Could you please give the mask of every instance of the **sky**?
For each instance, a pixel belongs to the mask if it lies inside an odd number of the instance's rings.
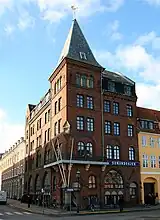
[[[155,109],[160,109],[160,103],[159,99],[160,95],[160,31],[159,27],[160,15],[160,0],[0,0],[0,151],[2,152],[12,146],[22,136],[24,136],[24,131],[26,108],[28,103],[36,104],[49,88],[48,78],[55,68],[70,27],[72,22],[73,17],[71,7],[73,5],[77,6],[76,17],[84,34],[90,45],[99,63],[109,70],[123,73],[136,82],[136,89],[138,97],[137,105]]]

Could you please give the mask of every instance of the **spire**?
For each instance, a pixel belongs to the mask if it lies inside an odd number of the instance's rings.
[[[70,30],[63,49],[61,53],[60,60],[59,58],[58,64],[65,58],[69,58],[74,60],[86,63],[94,66],[101,67],[101,66],[96,60],[85,38],[80,28],[76,19],[74,19]]]

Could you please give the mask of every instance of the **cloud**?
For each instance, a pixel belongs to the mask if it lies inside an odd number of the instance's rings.
[[[145,34],[141,36],[137,39],[135,43],[140,45],[145,46],[151,44],[152,49],[155,50],[160,49],[160,37],[158,36],[157,35],[154,31],[152,31],[150,32]]]
[[[0,0],[0,15],[3,14],[6,9],[11,9],[13,6],[13,0]]]
[[[4,30],[7,36],[13,35],[11,34],[15,31],[15,27],[12,25],[9,24],[5,26]]]
[[[107,35],[111,38],[111,40],[115,41],[120,40],[123,38],[123,35],[118,31],[119,27],[119,22],[120,21],[116,20],[114,21],[108,25]]]
[[[146,2],[151,5],[158,6],[160,6],[160,0],[141,0],[145,2]]]
[[[87,17],[92,15],[98,12],[104,12],[106,11],[111,12],[115,12],[123,5],[124,1],[125,0],[109,0],[105,3],[101,0],[53,0],[30,0],[30,2],[33,2],[37,4],[39,8],[42,15],[42,18],[51,22],[58,22],[62,19],[66,17],[68,15],[72,13],[71,8],[72,5],[74,5],[78,7],[78,14],[77,12],[78,17]]]
[[[6,112],[2,109],[0,109],[0,152],[3,152],[8,149],[18,140],[22,137],[24,136],[24,125],[20,124],[13,124],[8,122],[8,118]]]
[[[35,20],[28,12],[23,10],[23,12],[21,12],[21,14],[18,20],[18,28],[23,31],[24,30],[28,28],[33,28],[35,24]]]
[[[95,51],[96,56],[101,63],[108,68],[114,71],[122,72],[124,74],[132,77],[138,79],[137,85],[138,105],[146,107],[155,108],[160,109],[160,102],[158,102],[160,95],[160,73],[159,75],[160,67],[160,58],[159,54],[155,53],[159,46],[154,43],[159,41],[159,38],[156,33],[153,31],[138,37],[133,43],[126,45],[120,45],[116,48],[114,52],[107,51],[101,50],[103,51]],[[152,48],[148,50],[148,46]]]

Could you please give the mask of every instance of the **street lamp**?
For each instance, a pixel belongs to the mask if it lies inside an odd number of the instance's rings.
[[[80,170],[77,170],[76,174],[77,182],[78,198],[77,205],[77,213],[79,213],[79,207],[80,193]]]

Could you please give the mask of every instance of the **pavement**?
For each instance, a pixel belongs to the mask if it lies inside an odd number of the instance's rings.
[[[30,219],[31,220],[76,220],[121,220],[160,220],[160,210],[151,210],[149,209],[143,212],[133,212],[119,213],[109,214],[99,215],[101,214],[95,215],[86,215],[72,216],[68,216],[64,217],[64,216],[59,217],[47,216],[48,215],[37,214],[25,211],[19,210],[18,212],[17,208],[13,208],[13,206],[5,205],[5,206],[0,205],[0,220],[28,220],[29,217]]]
[[[35,205],[31,205],[30,209],[29,207],[28,209],[28,205],[15,200],[8,199],[8,203],[9,207],[15,209],[24,213],[26,212],[27,213],[37,214],[50,217],[71,217],[76,216],[78,219],[78,217],[91,216],[91,219],[94,215],[96,216],[101,215],[107,215],[107,219],[109,215],[113,215],[114,218],[114,215],[123,215],[121,214],[119,213],[119,209],[107,210],[98,210],[93,212],[89,211],[80,211],[79,215],[78,213],[77,215],[76,211],[71,211],[71,212],[60,209],[49,208],[45,208],[43,211],[43,207],[40,207]],[[158,206],[146,207],[141,206],[132,208],[124,209],[123,216],[128,214],[135,215],[131,213],[137,213],[156,212],[160,211],[160,205],[156,205]],[[0,216],[1,218],[1,214]]]

